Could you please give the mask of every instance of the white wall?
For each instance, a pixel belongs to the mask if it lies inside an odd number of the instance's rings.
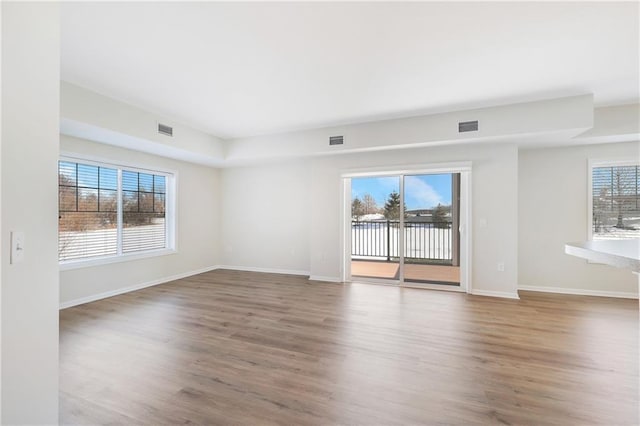
[[[57,249],[57,168],[58,149],[60,44],[59,7],[56,3],[20,3],[2,2],[2,96],[1,199],[2,203],[0,240],[1,254],[1,352],[2,424],[55,424],[58,420],[58,278]],[[26,237],[24,248],[25,258],[22,263],[10,265],[10,231],[23,231]]]
[[[340,175],[343,170],[382,166],[398,169],[411,165],[419,166],[445,162],[472,161],[472,242],[472,288],[475,293],[515,296],[517,280],[517,148],[514,144],[486,145],[467,145],[349,155],[315,159],[312,171],[312,205],[311,263],[310,270],[312,275],[324,277],[341,277],[340,230]],[[497,262],[505,262],[505,272],[497,272]],[[485,227],[480,226],[481,221],[487,222]]]
[[[61,133],[139,151],[151,153],[175,159],[213,166],[220,164],[225,154],[226,145],[221,139],[173,121],[169,118],[158,115],[66,82],[61,81],[61,119],[60,129]],[[157,123],[167,124],[173,127],[173,138],[157,133]]]
[[[538,140],[552,136],[568,138],[580,134],[593,126],[593,95],[584,95],[556,99],[453,112],[332,127],[303,131],[230,140],[224,164],[236,164],[258,160],[287,158],[351,152],[364,152],[438,146],[438,145],[506,141]],[[478,132],[459,133],[458,121],[479,120]],[[328,146],[329,136],[344,135],[344,145]]]
[[[519,166],[519,287],[575,292],[589,294],[601,294],[638,295],[638,280],[631,272],[603,265],[591,264],[584,260],[564,254],[564,243],[587,240],[588,159],[607,159],[625,157],[640,159],[640,142],[594,145],[521,151]]]
[[[287,163],[255,167],[223,169],[223,241],[225,264],[237,266],[255,266],[282,270],[291,269],[310,272],[311,276],[331,280],[341,279],[341,224],[342,172],[356,168],[381,167],[400,169],[410,164],[423,166],[435,163],[459,161],[472,161],[472,189],[474,224],[472,253],[473,259],[473,289],[478,293],[515,296],[517,282],[517,172],[518,162],[517,147],[513,144],[487,145],[489,144],[412,149],[322,157],[309,160],[292,160]],[[271,222],[276,219],[285,211],[282,225],[266,228],[261,221],[264,213]],[[496,272],[497,262],[505,262],[506,272]],[[251,199],[260,201],[253,214]],[[486,228],[478,226],[481,219],[487,222]],[[307,248],[302,246],[308,237]]]
[[[95,157],[116,163],[124,161],[128,164],[136,164],[142,167],[152,169],[171,170],[177,172],[176,225],[176,243],[177,253],[156,257],[63,271],[60,274],[60,301],[63,306],[104,294],[163,280],[212,267],[219,263],[220,238],[219,233],[220,189],[219,170],[197,165],[61,135],[61,152],[73,153]]]
[[[222,211],[222,263],[227,266],[248,268],[304,274],[309,274],[309,243],[311,217],[310,198],[317,196],[311,193],[310,176],[310,164],[307,159],[293,162],[244,167],[223,170]]]
[[[632,142],[640,139],[640,104],[628,104],[597,108],[594,111],[594,124],[592,128],[576,137],[573,142],[580,144],[611,143],[612,142]]]

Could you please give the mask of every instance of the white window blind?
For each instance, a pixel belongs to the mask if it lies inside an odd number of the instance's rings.
[[[168,248],[166,207],[168,175],[124,169],[115,166],[91,164],[63,160],[59,162],[59,258],[60,262],[120,255]]]
[[[166,177],[155,175],[123,170],[122,175],[123,215],[123,232],[122,251],[126,253],[164,248],[166,239],[165,203],[166,185]]]
[[[592,167],[592,234],[594,239],[615,239],[640,238],[640,166],[636,165],[608,165]]]

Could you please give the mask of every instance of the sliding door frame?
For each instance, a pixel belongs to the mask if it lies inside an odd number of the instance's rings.
[[[411,175],[430,174],[460,174],[460,202],[459,229],[460,243],[459,247],[460,265],[460,286],[446,286],[435,284],[404,282],[404,233],[399,231],[399,280],[387,279],[357,279],[363,281],[381,284],[464,292],[471,293],[472,288],[471,273],[472,238],[471,215],[472,200],[471,193],[471,186],[472,162],[457,162],[453,163],[437,163],[396,168],[391,167],[343,170],[341,176],[343,191],[342,204],[341,202],[343,259],[342,266],[342,281],[347,282],[352,282],[351,265],[351,179],[367,177],[399,177],[400,193],[400,205],[404,206],[404,178]],[[400,226],[403,230],[404,222],[404,215],[400,215]]]

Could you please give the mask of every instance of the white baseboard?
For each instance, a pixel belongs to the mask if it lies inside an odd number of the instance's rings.
[[[214,266],[210,267],[204,268],[201,269],[158,279],[130,286],[88,296],[60,303],[59,308],[60,310],[79,305],[111,297],[130,292],[161,284],[210,271],[221,268],[218,266]]]
[[[314,276],[310,276],[309,279],[311,281],[316,281],[329,282],[340,283],[344,282],[338,277],[322,276],[318,276],[316,275]]]
[[[553,293],[577,295],[607,297],[615,298],[636,299],[639,297],[637,293],[627,292],[619,292],[595,290],[578,289],[555,287],[524,286],[518,286],[519,290],[540,292]]]
[[[224,265],[218,265],[215,269],[224,269],[241,271],[254,272],[270,273],[277,274],[294,275],[309,276],[309,272],[307,271],[292,270],[282,269],[266,268],[258,267],[240,266]]]
[[[470,294],[474,295],[483,296],[503,298],[512,299],[520,299],[517,293],[504,292],[498,291],[482,290],[476,289],[472,289]]]

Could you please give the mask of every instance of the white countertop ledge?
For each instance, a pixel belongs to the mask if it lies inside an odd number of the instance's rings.
[[[600,240],[592,241],[567,243],[565,246],[565,253],[592,261],[630,270],[640,274],[640,239],[630,239],[628,240]]]

